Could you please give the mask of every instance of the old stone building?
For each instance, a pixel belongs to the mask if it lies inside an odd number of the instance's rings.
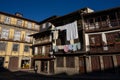
[[[119,72],[120,60],[119,39],[119,35],[120,19],[119,21],[120,15],[120,6],[116,8],[101,11],[95,12],[91,9],[87,8],[81,9],[79,10],[66,15],[47,19],[40,22],[40,32],[32,35],[35,40],[33,45],[34,53],[33,62],[34,62],[36,63],[34,64],[39,66],[39,70],[38,71],[39,73],[43,72],[48,74],[51,73],[56,74],[60,73],[75,74],[82,74],[92,72],[102,72],[113,73],[117,73]]]

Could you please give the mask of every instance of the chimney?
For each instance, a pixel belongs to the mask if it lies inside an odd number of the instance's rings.
[[[15,15],[19,17],[23,17],[23,14],[22,14],[18,12],[16,12]]]

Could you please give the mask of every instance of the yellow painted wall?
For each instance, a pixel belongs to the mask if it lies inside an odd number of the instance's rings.
[[[11,54],[12,50],[12,42],[8,42],[6,50],[6,55],[10,56],[12,53]]]
[[[12,25],[16,25],[17,19],[15,18],[11,18],[11,23]]]
[[[24,52],[24,45],[29,45],[30,46],[33,44],[29,44],[21,42],[20,43],[18,42],[13,41],[14,39],[14,34],[16,27],[14,30],[13,26],[11,29],[10,27],[9,37],[10,38],[8,39],[12,41],[6,41],[7,42],[6,51],[0,51],[0,56],[3,56],[5,58],[4,67],[8,68],[9,64],[9,58],[13,56],[19,57],[19,65],[18,65],[20,69],[21,65],[21,61],[23,57],[32,57],[32,51],[31,47],[29,52]],[[23,41],[24,41],[26,36],[26,32],[28,32],[28,30],[22,30],[21,33],[20,40]],[[7,16],[11,18],[10,26],[11,27],[11,25],[16,25],[17,21],[18,18],[13,17],[9,16]],[[13,48],[13,44],[19,44],[19,50],[17,51],[12,51]],[[30,22],[26,20],[22,20],[22,26],[27,28],[28,26],[28,22]],[[0,22],[4,22],[5,16],[6,15],[2,14],[4,15],[0,14],[1,17]],[[36,23],[31,22],[32,24],[32,28],[33,30]],[[1,27],[0,25],[0,29],[1,31]],[[32,41],[32,38],[31,39]]]
[[[5,56],[4,67],[7,68],[8,68],[9,63],[9,59],[10,57],[9,56]]]
[[[0,21],[3,22],[4,22],[4,15],[1,15],[1,20]]]

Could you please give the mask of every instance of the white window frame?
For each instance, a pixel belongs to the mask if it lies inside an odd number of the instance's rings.
[[[15,30],[14,33],[14,40],[20,41],[21,35],[21,31],[19,31]]]
[[[5,16],[4,23],[9,24],[10,24],[11,18],[7,16]]]
[[[28,28],[31,29],[32,29],[32,23],[30,22],[28,22],[27,25]]]
[[[18,26],[22,26],[22,20],[21,19],[17,19],[17,24]]]
[[[26,42],[30,42],[31,41],[31,37],[27,36],[31,34],[28,32],[26,32],[25,40]]]
[[[2,28],[1,33],[1,37],[2,39],[5,38],[3,39],[8,39],[9,35],[9,29],[5,28]]]

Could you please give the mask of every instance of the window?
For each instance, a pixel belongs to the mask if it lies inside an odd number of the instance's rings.
[[[57,67],[64,67],[64,57],[58,57],[56,58],[57,60]]]
[[[4,42],[0,42],[0,51],[5,51],[6,47],[6,43]]]
[[[35,25],[35,29],[38,30],[39,30],[39,25]]]
[[[75,66],[75,58],[73,57],[66,57],[66,67],[74,68]]]
[[[19,44],[13,44],[13,49],[11,50],[15,51],[18,51],[19,47]]]
[[[30,46],[26,45],[24,47],[24,52],[29,52],[29,47]]]
[[[14,40],[16,40],[20,41],[20,37],[21,33],[20,31],[15,31],[14,34]]]
[[[7,24],[11,23],[10,22],[10,17],[7,17],[6,15],[4,22]]]
[[[1,38],[8,39],[9,33],[9,29],[4,28],[2,29]]]
[[[27,42],[31,42],[30,41],[31,38],[29,37],[30,33],[26,33],[25,41]]]
[[[18,26],[22,26],[22,20],[18,19],[17,20],[17,24]]]
[[[29,21],[27,25],[30,30],[32,27],[32,23],[31,24]]]
[[[42,46],[42,55],[45,55],[45,50],[46,52],[45,47],[45,46]]]

